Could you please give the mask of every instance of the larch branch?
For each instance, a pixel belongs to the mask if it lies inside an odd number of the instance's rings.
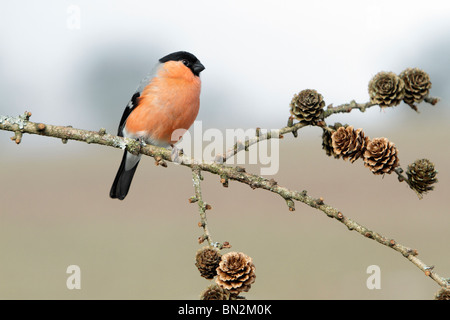
[[[343,224],[349,229],[357,232],[367,238],[371,239],[400,253],[442,287],[450,288],[449,281],[434,272],[433,267],[428,266],[417,257],[417,250],[409,248],[362,225],[344,215],[341,211],[325,203],[323,198],[317,198],[309,196],[306,191],[291,190],[280,185],[274,180],[246,172],[244,168],[228,166],[217,162],[199,162],[182,154],[177,160],[179,164],[191,168],[192,172],[196,199],[199,203],[200,217],[205,223],[203,227],[205,240],[214,245],[206,225],[205,206],[201,195],[200,182],[200,172],[202,171],[221,176],[222,181],[232,180],[249,185],[253,189],[263,189],[276,194],[283,198],[291,211],[295,211],[294,200],[301,202],[324,213],[329,217],[335,219]],[[152,157],[172,162],[172,152],[167,149],[151,145],[143,145],[138,141],[109,134],[103,129],[96,131],[91,131],[73,128],[69,126],[58,126],[28,121],[32,113],[26,112],[22,115],[17,117],[0,116],[0,130],[15,132],[14,140],[19,144],[23,133],[34,134],[62,139],[63,141],[72,140],[124,149],[134,154],[140,153]],[[303,126],[297,124],[280,129],[278,133],[294,132]],[[350,108],[366,108],[371,105],[364,105],[353,104]],[[259,137],[259,139],[268,139],[272,137],[268,135]],[[340,112],[344,107],[337,109],[331,109]]]

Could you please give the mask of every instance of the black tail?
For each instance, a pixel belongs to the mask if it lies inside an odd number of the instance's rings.
[[[123,200],[126,196],[128,192],[135,172],[140,161],[137,161],[135,165],[129,170],[125,170],[125,166],[127,159],[127,151],[125,150],[120,166],[117,173],[110,191],[110,198],[117,198]]]

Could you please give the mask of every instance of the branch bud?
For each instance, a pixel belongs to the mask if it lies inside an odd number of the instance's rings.
[[[44,131],[46,129],[46,125],[42,123],[38,123],[40,124],[37,124],[37,130],[40,131]]]
[[[198,198],[195,196],[193,196],[189,198],[188,201],[190,203],[194,203],[198,201]]]

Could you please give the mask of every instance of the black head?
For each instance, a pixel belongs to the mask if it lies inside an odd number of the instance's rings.
[[[204,70],[205,68],[196,57],[192,54],[188,52],[182,51],[178,51],[165,56],[159,60],[160,63],[164,63],[170,61],[180,61],[193,72],[194,75],[199,76],[200,72]]]

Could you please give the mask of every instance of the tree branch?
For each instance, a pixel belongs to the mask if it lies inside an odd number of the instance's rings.
[[[206,215],[207,205],[203,200],[200,187],[201,176],[200,170],[221,176],[221,182],[232,180],[249,185],[253,189],[257,188],[269,191],[278,195],[284,199],[290,211],[295,211],[294,200],[301,202],[324,213],[329,217],[335,219],[343,224],[350,230],[355,231],[367,238],[371,239],[400,253],[442,287],[450,288],[449,281],[433,271],[433,267],[429,267],[417,257],[417,250],[409,248],[362,225],[344,215],[341,211],[325,203],[323,199],[309,196],[306,191],[291,190],[280,185],[274,180],[246,172],[244,168],[238,166],[234,167],[215,162],[200,162],[181,154],[176,162],[192,169],[195,195],[190,202],[198,202],[201,221],[199,221],[204,231],[203,238],[211,245],[215,246],[207,227]],[[140,153],[152,157],[172,162],[171,151],[164,148],[151,145],[144,145],[132,139],[120,137],[106,133],[104,129],[97,131],[90,131],[73,128],[69,126],[58,126],[28,121],[32,113],[26,112],[22,115],[17,117],[0,116],[0,130],[15,132],[14,140],[19,144],[23,133],[34,134],[62,139],[63,141],[73,140],[102,145],[126,150],[134,154]],[[350,103],[349,105],[333,108],[331,113],[342,112],[346,108],[357,108],[361,110],[373,105],[369,104],[362,104]],[[277,130],[281,134],[296,131],[305,125],[296,124]],[[264,139],[272,139],[272,134],[256,135],[256,139],[248,140],[248,146]]]
[[[355,100],[353,100],[349,103],[340,105],[336,107],[329,105],[325,111],[324,112],[324,118],[326,118],[336,113],[348,113],[352,111],[354,109],[358,109],[362,112],[365,112],[367,108],[374,107],[372,106],[377,106],[377,104],[369,102],[363,103],[358,103],[357,104]]]
[[[201,186],[201,181],[203,178],[200,171],[198,167],[194,166],[192,168],[193,184],[195,192],[195,196],[191,197],[189,200],[190,203],[194,203],[197,202],[199,210],[200,218],[199,226],[203,228],[204,232],[202,236],[199,237],[199,243],[207,241],[210,246],[219,247],[219,243],[214,243],[208,229],[206,214],[206,210],[212,209],[210,208],[212,207],[203,201]]]
[[[255,136],[247,139],[244,141],[239,141],[232,147],[223,154],[217,155],[215,160],[218,162],[224,163],[239,152],[245,150],[247,151],[249,147],[261,141],[268,140],[274,138],[283,138],[284,134],[292,133],[296,138],[298,134],[298,130],[308,125],[300,122],[293,124],[294,117],[290,117],[287,126],[277,130],[273,130],[262,133],[260,128],[256,128]],[[357,108],[359,110],[364,113],[367,109],[378,105],[372,102],[358,103],[354,100],[347,103],[334,107],[332,104],[327,106],[327,108],[323,113],[323,118],[325,119],[337,113],[349,113]],[[427,103],[434,105],[439,102],[440,99],[436,97],[426,97],[424,101]],[[327,127],[324,121],[317,123],[317,125],[325,130],[332,130]]]

